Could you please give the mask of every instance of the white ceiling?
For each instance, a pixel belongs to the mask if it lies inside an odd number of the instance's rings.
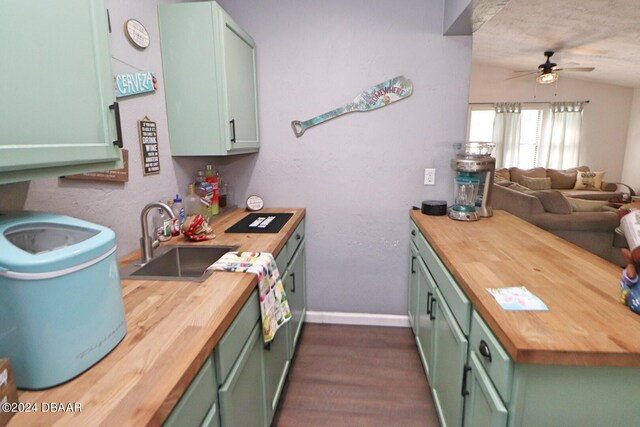
[[[534,70],[545,61],[544,51],[551,50],[556,52],[552,59],[560,67],[596,67],[593,72],[560,72],[560,81],[563,76],[631,87],[640,87],[640,0],[510,0],[501,11],[486,22],[473,33],[473,61],[514,70]],[[521,79],[535,79],[534,75]]]

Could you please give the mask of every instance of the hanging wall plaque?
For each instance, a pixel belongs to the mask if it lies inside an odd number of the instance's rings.
[[[125,22],[124,26],[125,34],[127,38],[132,44],[138,48],[143,49],[147,48],[150,43],[150,38],[148,33],[146,29],[143,24],[138,21],[134,19],[130,19]]]
[[[292,121],[291,124],[296,138],[302,136],[306,129],[347,113],[368,111],[380,108],[407,97],[411,95],[413,90],[412,82],[404,76],[398,76],[392,79],[371,87],[362,92],[351,102],[343,106],[331,111],[302,122],[297,120]]]
[[[117,74],[114,78],[114,84],[116,91],[116,98],[124,97],[143,93],[154,92],[157,88],[157,81],[155,76],[150,72],[134,72],[130,73],[123,73]]]
[[[143,119],[138,121],[139,138],[140,142],[142,166],[144,175],[156,174],[160,173],[159,154],[158,147],[156,122],[152,121],[146,116]]]

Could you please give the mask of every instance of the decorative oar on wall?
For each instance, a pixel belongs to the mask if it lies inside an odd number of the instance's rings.
[[[380,108],[405,98],[411,95],[413,91],[413,86],[410,80],[403,76],[399,76],[369,88],[360,93],[353,101],[341,107],[303,122],[295,120],[290,123],[297,138],[302,136],[306,129],[347,113],[368,111]]]

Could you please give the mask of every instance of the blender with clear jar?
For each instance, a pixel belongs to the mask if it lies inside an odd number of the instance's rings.
[[[482,217],[492,217],[491,194],[494,180],[495,166],[495,158],[490,156],[495,144],[491,143],[467,142],[465,143],[457,143],[453,145],[456,156],[451,163],[456,172],[454,180],[454,188],[455,196],[453,205],[449,210],[448,216],[453,219],[464,221],[474,221]]]

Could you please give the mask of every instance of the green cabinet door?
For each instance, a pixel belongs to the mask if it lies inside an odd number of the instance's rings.
[[[499,395],[475,353],[471,352],[469,358],[469,369],[466,380],[466,396],[464,418],[464,425],[470,427],[476,426],[497,427],[505,427],[507,422],[508,412]]]
[[[259,146],[257,104],[255,70],[255,44],[250,36],[234,23],[222,8],[215,2],[191,2],[187,3],[159,5],[158,10],[165,93],[171,151],[174,156],[223,155],[256,152]]]
[[[433,348],[434,344],[435,322],[436,319],[435,314],[435,285],[427,268],[422,258],[418,256],[415,262],[418,278],[418,301],[417,324],[418,333],[416,336],[418,348],[427,379],[431,382],[433,377],[434,353]]]
[[[207,357],[204,364],[174,408],[164,424],[165,427],[185,427],[214,426],[219,425],[219,417],[217,407],[218,400],[217,391],[217,384],[212,357]]]
[[[447,304],[438,288],[435,288],[434,303],[431,314],[436,317],[435,325],[434,363],[431,383],[434,402],[443,427],[456,427],[462,425],[464,398],[462,394],[462,385],[464,373],[464,368],[467,359],[468,341],[455,319]]]
[[[292,316],[289,322],[290,352],[290,358],[293,357],[302,327],[306,311],[306,284],[305,251],[305,243],[303,241],[298,248],[289,265],[288,272],[284,282],[285,288],[285,292],[287,296]]]
[[[417,335],[419,331],[418,324],[419,294],[420,274],[418,270],[418,264],[419,254],[417,249],[413,243],[411,243],[411,253],[409,277],[408,308],[408,316],[411,327],[415,335]]]
[[[255,43],[249,34],[239,27],[225,11],[220,8],[220,25],[222,29],[223,70],[224,88],[226,88],[226,105],[231,134],[227,144],[230,152],[259,148],[259,142],[255,53]]]
[[[221,425],[227,427],[263,427],[267,425],[263,355],[263,343],[261,325],[257,323],[236,362],[223,385],[219,388],[219,400]]]
[[[289,368],[289,347],[288,349],[289,336],[288,338],[290,324],[288,322],[278,330],[273,340],[264,346],[265,382],[266,386],[267,416],[268,425],[272,421],[286,378]]]
[[[0,49],[2,56],[0,70],[0,174],[0,183],[12,182],[47,176],[61,175],[67,172],[82,172],[116,167],[121,161],[121,151],[113,144],[117,139],[115,109],[109,109],[115,102],[109,45],[106,9],[102,0],[70,0],[63,2],[44,2],[32,0],[3,0],[0,4]]]

